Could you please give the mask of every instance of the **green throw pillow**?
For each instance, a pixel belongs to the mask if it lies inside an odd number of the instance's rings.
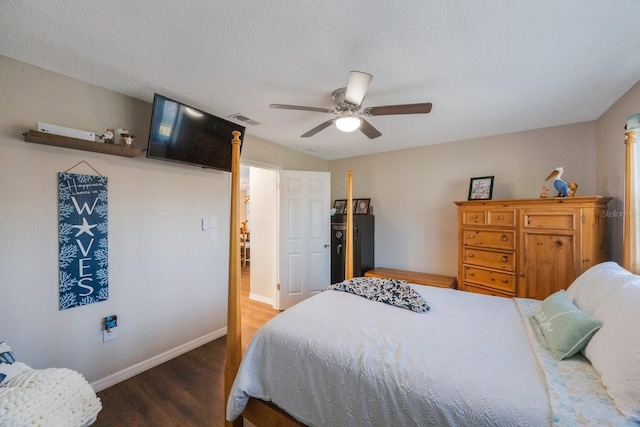
[[[534,315],[556,359],[561,360],[573,356],[585,346],[602,325],[600,321],[593,318],[573,304],[566,295],[564,290],[560,290],[545,299]]]

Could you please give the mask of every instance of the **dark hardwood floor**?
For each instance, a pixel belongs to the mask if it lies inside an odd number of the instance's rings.
[[[103,407],[94,426],[224,426],[226,403],[224,399],[224,365],[226,350],[226,337],[222,337],[98,393]],[[244,350],[257,329],[269,319],[279,313],[268,305],[249,300],[249,266],[242,268],[242,329]]]

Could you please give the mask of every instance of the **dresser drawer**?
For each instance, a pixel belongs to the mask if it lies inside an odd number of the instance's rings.
[[[576,216],[575,212],[540,211],[534,212],[525,210],[523,220],[523,226],[526,228],[548,228],[574,230],[576,227]]]
[[[463,280],[477,283],[485,285],[491,288],[507,292],[515,293],[516,285],[516,281],[515,274],[505,273],[477,268],[471,266],[465,265],[463,271]]]
[[[515,253],[510,253],[464,247],[463,250],[463,263],[492,268],[505,271],[515,271]]]
[[[485,230],[465,229],[463,232],[463,244],[469,246],[493,248],[508,250],[515,250],[515,231],[509,230]]]
[[[487,211],[487,224],[497,226],[504,226],[515,227],[516,223],[516,213],[514,209],[506,210],[492,210]]]
[[[465,225],[486,225],[486,210],[470,210],[468,211],[462,211],[462,223]]]
[[[477,293],[487,295],[504,297],[509,298],[515,297],[515,293],[502,292],[497,290],[486,288],[469,283],[465,282],[463,289],[468,292]]]

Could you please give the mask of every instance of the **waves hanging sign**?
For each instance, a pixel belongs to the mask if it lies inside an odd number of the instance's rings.
[[[66,173],[59,173],[59,278],[60,310],[93,303],[108,299],[108,254],[107,177]]]

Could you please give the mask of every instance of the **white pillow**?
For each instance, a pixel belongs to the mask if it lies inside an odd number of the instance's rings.
[[[619,411],[629,419],[637,422],[640,421],[640,277],[629,272],[613,262],[606,262],[592,267],[575,280],[566,292],[567,296],[581,309],[596,319],[603,322],[603,326],[596,332],[583,351],[601,377],[602,382]]]
[[[603,326],[593,337],[585,349],[584,353],[601,376],[602,382],[606,387],[617,408],[630,420],[640,422],[640,284],[636,279],[621,287],[606,298],[596,310],[593,317],[603,322]]]
[[[614,262],[603,262],[592,267],[579,276],[569,287],[566,291],[567,297],[582,310],[591,316],[593,316],[598,307],[613,293],[629,282],[635,282],[640,283],[640,277],[633,274],[618,265]]]

